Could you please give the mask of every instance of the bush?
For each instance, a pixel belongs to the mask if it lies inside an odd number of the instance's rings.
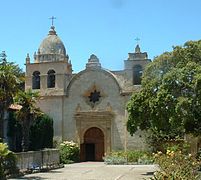
[[[60,162],[66,164],[72,163],[74,162],[78,162],[79,160],[79,151],[80,153],[79,149],[78,144],[73,142],[74,141],[66,141],[62,142],[59,146],[60,156]]]
[[[40,115],[39,115],[34,121],[30,129],[30,145],[29,149],[32,150],[39,150],[45,148],[52,148],[53,146],[53,119],[48,116],[44,114]]]
[[[160,170],[155,173],[154,178],[156,180],[165,179],[169,180],[172,179],[183,180],[187,180],[191,179],[192,180],[196,180],[200,179],[200,177],[197,172],[198,169],[200,165],[200,161],[198,161],[195,157],[190,154],[186,154],[180,150],[178,151],[172,151],[168,149],[165,154],[160,151],[158,153],[154,154],[155,161],[159,166]]]
[[[119,164],[123,165],[121,164],[127,164],[127,159],[125,157],[117,156],[107,156],[103,158],[105,163],[109,165],[121,165]]]
[[[9,111],[7,131],[8,141],[9,150],[13,151],[14,152],[18,152],[22,151],[21,143],[22,139],[22,130],[20,122],[18,121],[16,117],[16,113],[13,111]]]
[[[53,121],[50,117],[45,114],[40,114],[36,116],[30,128],[29,137],[30,144],[29,145],[29,150],[39,150],[45,148],[52,148],[53,146]],[[8,125],[8,132],[7,134],[9,138],[9,149],[12,151],[16,152],[20,152],[22,149],[21,145],[22,141],[22,128],[20,123],[19,120],[18,121],[14,112],[10,112],[9,114]]]
[[[197,153],[196,158],[197,160],[201,162],[201,153],[201,148],[200,148]],[[201,171],[201,163],[200,164],[198,170]]]
[[[16,165],[16,157],[12,152],[8,150],[8,148],[6,144],[0,143],[0,179],[6,179],[6,176],[17,174],[19,173],[19,171]]]
[[[151,164],[153,163],[153,159],[149,152],[142,151],[115,151],[117,152],[112,152],[104,158],[105,163],[108,164]]]

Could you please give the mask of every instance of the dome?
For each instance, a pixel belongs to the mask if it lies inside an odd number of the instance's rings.
[[[39,50],[38,48],[38,53],[35,58],[35,61],[40,62],[58,61],[62,61],[68,59],[68,57],[66,55],[66,50],[64,45],[60,38],[57,35],[54,26],[51,26],[51,28],[48,35],[42,42],[40,45]]]

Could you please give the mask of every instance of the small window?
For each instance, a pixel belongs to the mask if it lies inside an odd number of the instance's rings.
[[[140,85],[141,83],[142,70],[142,66],[140,65],[135,65],[133,68],[133,85]]]
[[[33,71],[32,82],[32,89],[40,89],[40,72],[39,71],[35,71],[34,73]]]
[[[55,71],[53,70],[49,70],[47,74],[48,74],[47,79],[47,88],[54,88],[55,86]]]

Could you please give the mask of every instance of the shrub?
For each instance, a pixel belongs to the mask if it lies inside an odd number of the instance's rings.
[[[201,162],[201,153],[201,148],[200,148],[197,153],[196,158],[197,160]],[[198,170],[201,171],[201,163],[200,164]]]
[[[6,144],[0,143],[0,179],[6,179],[6,175],[7,176],[15,174],[18,174],[18,169],[16,165],[16,157],[12,152],[8,150],[8,148]]]
[[[78,162],[79,160],[79,151],[80,153],[79,149],[78,144],[73,142],[74,141],[66,141],[62,142],[59,146],[60,156],[60,162],[66,164],[72,163],[74,162]]]
[[[30,145],[29,149],[32,150],[37,150],[45,148],[52,148],[53,146],[53,119],[48,116],[44,114],[41,114],[35,119],[30,129]]]
[[[125,157],[117,156],[107,156],[103,158],[105,163],[109,165],[114,164],[112,165],[126,164],[127,164],[127,159]]]
[[[142,156],[138,158],[140,159],[138,159],[137,164],[143,164],[144,165],[149,164],[153,164],[154,162],[153,158],[150,154],[146,153]]]
[[[158,180],[163,179],[172,180],[170,179],[185,180],[189,180],[189,179],[193,180],[197,180],[200,178],[197,172],[198,168],[200,164],[200,160],[199,162],[195,157],[190,154],[185,154],[184,152],[180,151],[172,151],[168,149],[165,154],[160,151],[158,153],[154,154],[155,161],[159,166],[160,170],[155,173],[154,178],[154,179]]]
[[[163,142],[164,143],[160,146],[162,146],[162,149],[165,153],[167,150],[172,151],[181,151],[185,154],[188,154],[190,151],[190,146],[185,140],[181,139],[171,139],[171,140]]]
[[[22,130],[20,122],[18,121],[16,117],[16,113],[13,111],[9,111],[8,122],[7,130],[8,142],[9,150],[13,151],[14,152],[18,152],[22,151],[21,143],[22,139]]]
[[[35,117],[35,118],[32,125],[31,124],[29,135],[29,142],[30,142],[29,146],[29,150],[39,150],[45,148],[52,148],[53,146],[53,122],[52,118],[51,118],[45,114],[40,114]],[[14,112],[10,112],[9,114],[8,125],[8,130],[7,134],[9,138],[9,149],[15,152],[18,152],[22,150],[21,144],[22,142],[22,128],[20,122],[19,124],[19,120],[17,120],[16,115]]]
[[[142,151],[115,151],[117,152],[112,152],[104,158],[105,163],[108,164],[151,164],[153,163],[153,159],[149,152]]]

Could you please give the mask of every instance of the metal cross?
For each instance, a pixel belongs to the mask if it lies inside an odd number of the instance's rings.
[[[137,36],[137,38],[135,38],[135,40],[137,43],[138,45],[140,40]]]
[[[50,20],[51,18],[52,23],[52,27],[54,24],[54,20],[57,18],[53,16],[49,18]]]

